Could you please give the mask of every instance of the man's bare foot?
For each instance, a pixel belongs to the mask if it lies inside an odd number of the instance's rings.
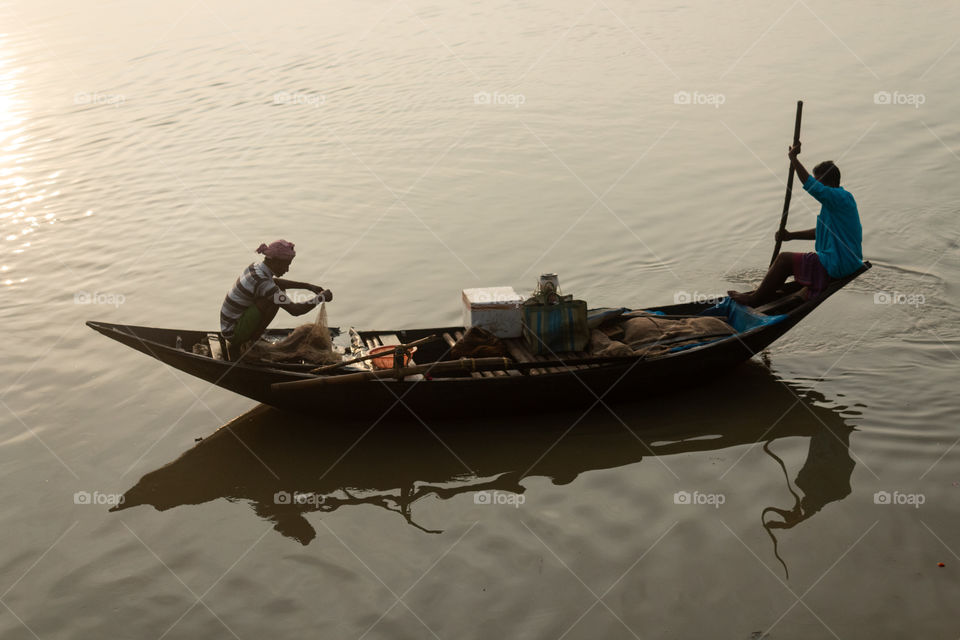
[[[753,296],[748,293],[742,293],[730,290],[727,295],[736,302],[743,305],[748,306],[753,306]]]

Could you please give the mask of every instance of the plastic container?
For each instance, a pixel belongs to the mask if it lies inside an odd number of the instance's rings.
[[[518,338],[522,336],[522,310],[523,298],[509,286],[464,289],[462,293],[463,307],[463,322],[465,327],[480,326],[500,338]]]

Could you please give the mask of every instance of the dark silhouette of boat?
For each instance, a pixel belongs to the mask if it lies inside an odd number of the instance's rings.
[[[311,374],[311,364],[264,364],[260,362],[231,361],[190,352],[190,345],[203,344],[217,333],[143,327],[89,321],[87,325],[107,336],[185,372],[268,405],[313,414],[377,418],[387,412],[408,413],[418,416],[500,416],[513,413],[542,411],[546,407],[580,412],[596,404],[599,397],[608,403],[660,395],[665,392],[714,379],[761,352],[797,324],[832,295],[872,266],[867,261],[861,269],[841,280],[833,281],[821,295],[809,300],[797,294],[798,285],[789,282],[778,299],[760,308],[768,316],[780,316],[777,322],[755,326],[731,336],[716,337],[695,346],[650,357],[592,358],[586,355],[560,354],[561,359],[550,362],[513,362],[497,374],[483,377],[467,371],[446,372],[423,379],[360,379],[335,374]],[[367,344],[409,343],[432,335],[455,334],[464,327],[433,328],[358,332]],[[418,366],[451,360],[448,343],[438,341],[420,346],[416,356]],[[645,308],[669,315],[689,316],[700,314],[713,305],[706,301]],[[289,330],[270,330],[269,335],[282,338]],[[309,386],[283,384],[311,381]]]

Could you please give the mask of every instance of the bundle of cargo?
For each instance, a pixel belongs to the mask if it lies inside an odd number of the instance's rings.
[[[537,288],[529,299],[524,302],[523,311],[523,335],[527,346],[534,354],[550,354],[582,351],[587,347],[590,337],[587,321],[587,305],[585,301],[574,299],[572,295],[563,295],[560,290],[558,276],[552,273],[540,276]]]
[[[701,343],[707,340],[730,336],[737,332],[733,326],[719,317],[711,316],[683,317],[673,317],[641,311],[637,311],[621,316],[591,332],[589,352],[593,355],[612,356],[644,356],[649,357]]]
[[[506,286],[468,289],[463,290],[463,319],[468,335],[474,330],[472,341],[490,341],[488,337],[481,335],[479,329],[503,340],[522,338],[526,348],[534,355],[545,355],[585,351],[591,337],[587,323],[587,306],[585,301],[574,299],[572,295],[564,295],[560,292],[557,274],[545,274],[540,277],[536,290],[526,301],[511,287]],[[474,353],[460,340],[455,347],[458,353]]]

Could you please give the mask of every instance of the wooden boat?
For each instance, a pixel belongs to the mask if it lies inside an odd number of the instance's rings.
[[[220,336],[215,332],[152,328],[89,321],[88,326],[113,339],[180,370],[247,397],[278,408],[320,415],[333,415],[375,420],[392,412],[412,413],[415,418],[458,415],[493,416],[533,411],[558,410],[585,411],[600,404],[646,397],[714,378],[766,349],[832,295],[871,267],[867,261],[861,269],[843,279],[833,281],[820,296],[807,300],[796,283],[787,283],[777,299],[753,311],[769,316],[781,315],[780,321],[655,357],[593,358],[586,354],[563,353],[557,358],[536,357],[525,350],[519,340],[510,345],[511,360],[497,371],[474,371],[463,369],[438,373],[442,368],[458,365],[449,355],[449,340],[463,333],[463,326],[358,332],[368,347],[412,342],[433,335],[444,335],[446,340],[421,345],[416,353],[416,365],[445,364],[427,377],[409,376],[401,378],[357,379],[356,374],[312,374],[313,364],[274,364],[226,360],[219,356]],[[714,305],[708,302],[691,302],[643,309],[681,317],[700,314]],[[211,345],[211,355],[193,354],[189,349],[198,343]],[[267,331],[267,337],[284,337],[293,329]]]

